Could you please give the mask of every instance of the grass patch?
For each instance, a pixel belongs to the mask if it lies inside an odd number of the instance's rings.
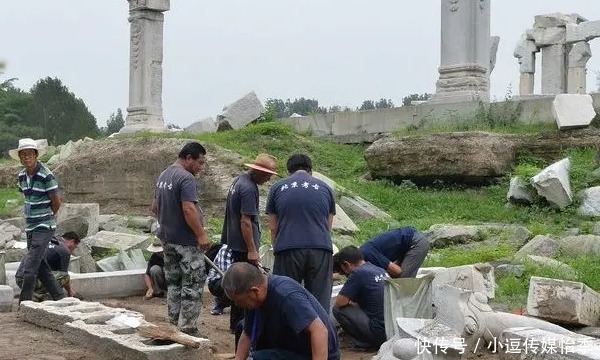
[[[16,188],[0,188],[0,215],[5,215],[11,212],[16,208],[23,205],[24,201],[22,194]]]
[[[466,251],[464,246],[454,246],[442,249],[434,249],[430,251],[428,256],[425,261],[423,267],[452,267],[472,264],[489,262],[489,261],[512,257],[518,248],[516,245],[507,242],[499,243],[484,243],[475,244]]]
[[[239,130],[205,134],[172,133],[165,136],[197,139],[201,142],[213,143],[241,154],[251,161],[259,152],[268,152],[278,158],[278,172],[286,175],[285,162],[291,154],[299,152],[305,153],[313,159],[314,169],[330,177],[347,189],[366,199],[390,214],[401,225],[412,225],[421,230],[438,223],[471,224],[487,222],[517,223],[525,226],[535,234],[560,234],[565,228],[580,226],[584,220],[577,215],[575,204],[562,211],[554,210],[542,204],[529,207],[515,206],[505,206],[510,177],[502,178],[494,185],[478,188],[466,188],[443,186],[432,188],[418,188],[407,182],[401,186],[385,180],[364,182],[358,179],[369,170],[363,157],[364,145],[346,145],[315,138],[309,138],[295,132],[288,126],[279,122],[268,122],[251,125]],[[571,184],[574,193],[599,181],[588,174],[593,170],[594,153],[592,149],[566,151],[565,156],[571,157]],[[358,244],[380,232],[388,229],[388,222],[369,221],[357,223],[362,230],[355,236]],[[494,131],[520,131],[535,132],[547,126],[546,124],[532,125],[522,125],[517,123],[503,126],[495,125]],[[514,172],[531,174],[533,167],[541,169],[549,164],[537,159],[522,157],[519,162],[524,164]],[[166,134],[140,133],[135,137],[164,137]]]

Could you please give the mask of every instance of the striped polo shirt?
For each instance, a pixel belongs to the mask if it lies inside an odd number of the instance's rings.
[[[50,195],[58,190],[58,184],[52,172],[43,164],[38,162],[34,175],[30,177],[27,174],[25,169],[21,170],[18,175],[19,189],[24,195],[25,199],[25,203],[24,207],[25,211],[24,215],[26,224],[26,232],[40,227],[47,228],[56,228],[56,221],[51,206]]]

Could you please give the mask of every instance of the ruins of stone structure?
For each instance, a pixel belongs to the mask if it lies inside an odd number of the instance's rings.
[[[588,21],[579,14],[552,13],[544,15],[535,16],[533,28],[526,31],[515,49],[514,54],[520,65],[520,79],[519,92],[521,96],[534,94],[536,58],[536,53],[541,52],[542,58],[541,91],[542,95],[552,95],[565,93],[586,94],[586,65],[592,54],[588,41],[600,36],[600,21]]]
[[[493,61],[497,47],[498,38],[490,39],[490,0],[441,0],[441,61],[439,69],[439,78],[436,85],[436,92],[428,102],[435,103],[451,103],[480,100],[489,102],[489,74],[494,65]]]
[[[170,9],[170,0],[128,0],[129,4],[130,40],[130,68],[129,91],[129,103],[125,125],[120,132],[125,134],[142,130],[164,131],[164,124],[162,108],[162,72],[163,50],[163,34],[164,12]]]

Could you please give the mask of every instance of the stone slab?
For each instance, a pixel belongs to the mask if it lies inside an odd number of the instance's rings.
[[[135,329],[124,329],[109,325],[99,324],[88,324],[84,321],[78,319],[77,321],[66,323],[64,327],[75,343],[105,354],[111,359],[144,360],[162,360],[167,359],[188,360],[207,359],[212,358],[210,348],[210,341],[202,338],[200,347],[196,349],[187,347],[176,343],[164,345],[160,345],[137,334]],[[188,335],[183,335],[187,337],[194,338]]]
[[[113,298],[143,295],[145,291],[144,279],[145,269],[139,269],[135,270],[129,270],[106,272],[85,273],[77,274],[71,274],[71,283],[75,291],[86,299]]]
[[[586,20],[582,16],[576,13],[567,14],[563,13],[550,13],[548,14],[538,15],[534,16],[534,28],[540,28],[563,27],[569,24],[576,24]]]
[[[346,211],[348,215],[356,219],[371,219],[373,218],[381,220],[391,220],[392,218],[390,215],[375,206],[369,202],[362,198],[357,196],[353,197],[347,196],[341,196],[339,203],[340,207]]]
[[[12,310],[12,306],[14,297],[14,293],[12,287],[7,285],[0,285],[0,313],[11,312]]]
[[[583,283],[577,282],[537,277],[533,276],[530,280],[530,284],[527,305],[527,314],[533,316],[544,319],[551,322],[577,325],[596,326],[600,315],[600,295]]]
[[[336,203],[336,213],[333,218],[333,222],[332,229],[342,234],[352,234],[359,231],[359,229],[349,216],[345,213],[343,209]]]
[[[64,203],[61,206],[56,218],[57,224],[56,234],[61,235],[66,232],[73,231],[79,235],[82,238],[96,234],[99,229],[99,218],[100,208],[98,203]]]
[[[549,166],[536,175],[530,180],[539,195],[547,200],[552,205],[561,209],[565,208],[572,203],[572,196],[569,177],[570,163],[569,158],[565,158]]]
[[[240,129],[259,118],[265,110],[261,102],[258,98],[255,92],[252,91],[234,102],[224,107],[222,112],[217,116],[218,126],[218,130],[231,128],[234,129]]]
[[[552,105],[552,113],[559,129],[569,129],[589,126],[596,115],[593,105],[593,101],[591,96],[587,94],[559,94],[556,95]]]
[[[496,347],[505,346],[500,352],[500,358],[504,360],[520,360],[525,359],[538,360],[567,360],[572,359],[585,360],[583,359],[595,360],[600,359],[600,341],[590,337],[581,335],[573,334],[572,335],[558,334],[545,330],[537,329],[530,327],[516,327],[507,329],[502,333]]]
[[[69,334],[71,339],[77,344],[85,346],[93,351],[101,352],[109,359],[148,360],[177,359],[201,359],[209,357],[209,340],[189,337],[199,341],[200,345],[199,349],[188,348],[180,344],[159,345],[137,334],[136,327],[145,322],[143,314],[120,308],[112,308],[96,302],[85,302],[71,297],[57,301],[47,301],[40,303],[29,301],[22,302],[19,312],[20,318],[27,322]],[[126,318],[126,322],[121,320]]]
[[[600,217],[600,185],[595,187],[589,188],[582,191],[581,198],[582,199],[581,204],[578,210],[578,214],[585,216]]]
[[[130,234],[106,231],[101,231],[94,235],[88,237],[82,240],[93,248],[118,250],[143,249],[149,245],[152,240],[152,237],[148,235],[142,235]]]

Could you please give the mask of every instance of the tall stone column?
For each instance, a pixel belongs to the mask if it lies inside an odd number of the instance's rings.
[[[592,55],[591,49],[589,43],[585,41],[574,43],[569,52],[568,59],[568,78],[567,82],[568,88],[568,93],[577,94],[586,94],[587,92],[586,76],[587,72],[586,65]]]
[[[539,50],[534,41],[529,39],[524,35],[514,51],[514,57],[518,60],[520,67],[520,74],[519,93],[521,96],[528,95],[532,95],[534,92],[536,60],[536,54]]]
[[[163,34],[164,12],[170,9],[170,0],[128,0],[129,4],[130,40],[130,67],[129,90],[129,106],[124,128],[119,132],[124,133],[136,132],[141,130],[164,131],[164,124],[162,108],[162,72],[163,50]]]
[[[566,71],[567,67],[566,44],[556,44],[554,45],[545,46],[541,48],[542,58],[542,73],[541,90],[544,95],[552,95],[566,93],[567,74]]]
[[[480,100],[489,102],[489,81],[488,68],[490,64],[490,0],[441,0],[441,61],[439,69],[439,79],[436,85],[436,92],[429,101],[433,103],[448,103]]]

